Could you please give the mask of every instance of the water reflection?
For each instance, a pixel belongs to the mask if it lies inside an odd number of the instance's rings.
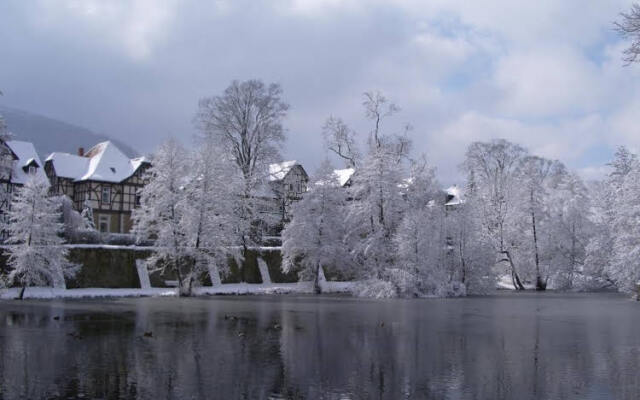
[[[130,299],[106,301],[0,302],[0,399],[43,398],[180,398],[266,399],[270,398],[319,399],[636,399],[640,393],[640,306],[622,297],[604,294],[570,295],[533,293],[468,299],[372,301],[343,298],[289,297],[233,297],[198,299]]]

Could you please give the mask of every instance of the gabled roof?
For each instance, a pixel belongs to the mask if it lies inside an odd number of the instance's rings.
[[[13,140],[5,142],[7,146],[17,158],[14,164],[10,182],[18,184],[25,184],[28,178],[28,168],[22,168],[27,167],[35,162],[40,167],[42,164],[38,156],[34,146],[31,142]],[[36,169],[36,174],[46,178],[46,175],[41,167]]]
[[[83,156],[79,156],[66,153],[52,153],[46,160],[52,162],[57,176],[72,179],[75,181],[80,181],[91,180],[116,183],[125,180],[134,174],[141,165],[148,162],[147,158],[142,157],[130,159],[110,141],[106,141],[97,144],[92,148]]]
[[[301,166],[295,159],[290,161],[286,161],[279,163],[274,163],[269,165],[269,181],[279,181],[285,178],[287,174],[291,171],[291,169],[297,165]]]
[[[348,183],[352,176],[355,172],[355,168],[347,168],[345,169],[337,169],[333,171],[334,175],[336,175],[338,179],[338,182],[340,186],[344,186]]]

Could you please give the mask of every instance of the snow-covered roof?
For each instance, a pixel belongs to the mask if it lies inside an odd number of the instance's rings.
[[[52,162],[57,176],[77,180],[75,181],[92,180],[107,182],[120,182],[130,177],[144,163],[149,161],[143,157],[130,159],[110,141],[106,141],[97,144],[92,148],[83,156],[74,155],[66,153],[52,153],[46,160]]]
[[[353,168],[348,168],[344,169],[337,169],[332,172],[338,177],[338,181],[340,186],[344,186],[351,178],[355,171],[355,169]]]
[[[48,156],[45,161],[51,161],[55,169],[55,172],[58,177],[73,179],[79,179],[84,173],[88,169],[89,159],[85,157],[66,153],[55,152]]]
[[[28,168],[25,172],[25,167],[35,161],[40,168],[36,168],[36,174],[46,178],[46,175],[42,167],[42,164],[38,156],[34,145],[30,142],[12,140],[5,142],[9,149],[18,157],[14,164],[10,182],[18,184],[23,184],[27,181],[28,175]]]
[[[455,185],[453,185],[445,190],[446,194],[447,194],[448,200],[445,204],[445,206],[449,206],[458,205],[464,203],[464,201],[462,195],[462,190]]]
[[[286,161],[279,163],[274,163],[269,165],[269,181],[279,181],[285,178],[285,177],[293,167],[300,164],[295,160]]]

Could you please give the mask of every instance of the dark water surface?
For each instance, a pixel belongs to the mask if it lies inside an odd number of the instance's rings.
[[[0,301],[0,399],[46,398],[251,399],[283,398],[338,399],[640,399],[640,304],[615,294],[505,293],[481,298],[378,301],[346,298],[290,296],[220,297],[187,299],[159,298],[71,301]]]

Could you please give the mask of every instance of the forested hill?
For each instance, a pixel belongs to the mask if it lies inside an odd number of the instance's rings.
[[[87,150],[99,142],[110,140],[126,154],[130,157],[141,155],[128,145],[105,135],[95,133],[88,129],[43,116],[16,109],[0,106],[0,113],[4,118],[10,132],[14,133],[14,139],[19,140],[33,142],[39,154],[43,159],[52,152],[66,152],[76,154],[78,147],[83,147]]]

